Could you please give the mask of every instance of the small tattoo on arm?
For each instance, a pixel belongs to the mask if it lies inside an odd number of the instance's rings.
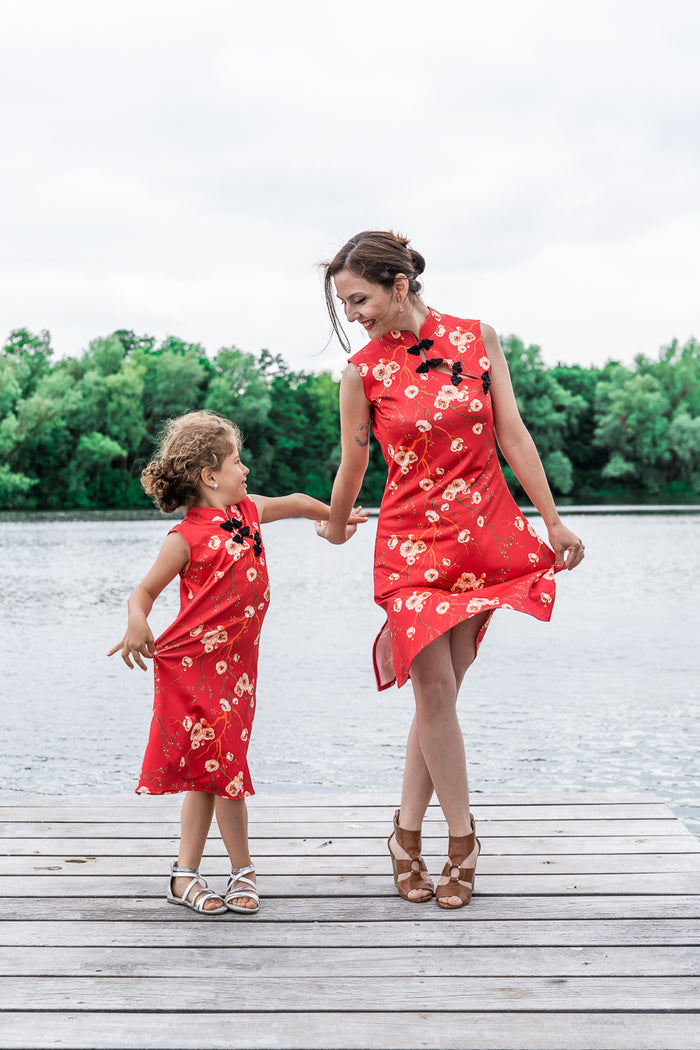
[[[360,432],[359,436],[356,435],[355,438],[356,443],[361,447],[363,447],[367,445],[369,441],[369,425],[360,425],[356,427],[356,430]],[[366,436],[363,441],[363,432],[367,432]]]

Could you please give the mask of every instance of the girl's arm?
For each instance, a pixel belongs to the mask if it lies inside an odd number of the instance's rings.
[[[353,506],[359,493],[368,464],[370,429],[370,405],[365,396],[359,371],[350,363],[343,374],[340,386],[340,406],[342,457],[332,491],[329,521],[316,525],[317,534],[335,544],[342,544],[349,538],[348,523],[352,521]]]
[[[502,452],[529,498],[540,514],[548,530],[549,542],[556,555],[556,566],[564,565],[568,569],[573,569],[583,558],[582,541],[561,522],[539,455],[533,440],[520,415],[513,390],[507,363],[495,329],[482,323],[482,335],[491,366],[491,392],[497,441]]]
[[[152,659],[155,647],[153,635],[148,624],[147,619],[156,598],[178,573],[184,570],[189,560],[189,550],[186,540],[177,532],[170,532],[166,538],[154,564],[141,582],[133,591],[128,600],[128,624],[123,639],[108,652],[108,657],[121,650],[122,658],[129,668],[133,669],[131,658],[145,671],[147,669],[142,658]]]
[[[269,497],[257,494],[251,494],[249,498],[255,503],[261,524],[291,517],[302,517],[314,520],[322,519],[327,521],[331,508],[326,504],[304,493],[293,493],[282,497]],[[367,515],[362,512],[362,508],[354,508],[348,522],[355,525],[367,521]]]

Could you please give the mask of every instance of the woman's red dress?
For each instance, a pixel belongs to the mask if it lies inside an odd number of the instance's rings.
[[[413,658],[438,637],[474,614],[490,613],[476,640],[479,645],[494,609],[505,608],[528,613],[542,620],[550,620],[555,592],[554,554],[523,516],[511,496],[498,461],[490,392],[490,366],[478,321],[458,319],[431,310],[418,335],[429,344],[420,350],[412,333],[392,332],[370,343],[349,359],[359,370],[365,394],[372,407],[372,428],[388,466],[388,476],[380,511],[375,550],[375,599],[388,617],[374,644],[374,663],[378,689],[406,683]]]
[[[137,793],[160,794],[196,790],[236,799],[254,794],[246,759],[256,700],[258,648],[261,627],[269,602],[269,583],[255,505],[248,497],[226,511],[241,527],[223,529],[228,515],[213,508],[193,507],[174,529],[186,539],[191,558],[180,579],[181,608],[175,620],[157,640],[154,658],[155,700],[150,733]]]

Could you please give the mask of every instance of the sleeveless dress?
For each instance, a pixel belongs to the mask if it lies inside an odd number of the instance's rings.
[[[183,535],[190,550],[190,562],[180,577],[180,610],[174,622],[157,638],[154,659],[155,694],[153,717],[137,793],[160,794],[196,790],[236,799],[254,794],[247,762],[247,753],[255,707],[259,636],[269,601],[269,583],[255,504],[247,497],[226,511],[196,506],[189,509],[183,521],[170,530]]]
[[[375,600],[388,617],[375,642],[373,656],[378,689],[406,683],[413,658],[438,637],[469,617],[485,612],[489,614],[477,638],[478,648],[494,609],[513,609],[549,621],[555,594],[554,553],[539,538],[513,501],[498,461],[490,392],[490,366],[478,321],[442,315],[431,309],[420,331],[418,344],[412,333],[391,332],[349,357],[358,370],[370,405],[372,429],[388,465],[388,476],[380,510],[374,558]]]

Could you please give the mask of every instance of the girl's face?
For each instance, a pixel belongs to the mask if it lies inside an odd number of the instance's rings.
[[[242,462],[238,448],[235,448],[222,462],[217,470],[213,472],[213,477],[218,486],[215,494],[225,506],[238,504],[247,494],[246,480],[249,470]]]
[[[401,329],[401,322],[403,315],[399,311],[399,302],[394,290],[365,280],[349,270],[345,269],[338,272],[334,278],[337,295],[343,304],[347,322],[359,322],[372,339],[378,339],[388,332]]]

